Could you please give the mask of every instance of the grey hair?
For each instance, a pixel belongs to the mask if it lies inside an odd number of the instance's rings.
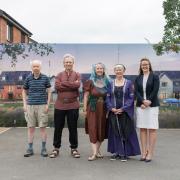
[[[114,67],[114,71],[117,67],[118,68],[124,69],[124,72],[126,70],[125,66],[122,64],[116,64]]]
[[[73,55],[69,54],[65,54],[63,57],[63,62],[64,62],[66,58],[70,58],[74,61],[73,62],[75,61],[75,57]]]
[[[32,67],[34,63],[35,65],[35,63],[40,65],[41,67],[42,63],[40,60],[32,60],[30,63],[30,64]]]

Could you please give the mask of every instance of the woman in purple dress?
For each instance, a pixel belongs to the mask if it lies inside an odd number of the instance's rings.
[[[108,120],[109,120],[108,137],[108,152],[112,153],[113,154],[111,158],[111,160],[121,159],[121,161],[127,161],[128,156],[131,156],[140,155],[140,149],[138,140],[135,128],[133,119],[134,113],[134,99],[133,84],[131,81],[124,78],[125,67],[121,64],[117,64],[114,68],[115,76],[116,76],[108,90],[106,101],[106,104],[109,111]]]

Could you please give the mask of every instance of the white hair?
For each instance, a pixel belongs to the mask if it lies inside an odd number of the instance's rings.
[[[73,62],[75,61],[75,57],[73,55],[69,54],[65,54],[63,57],[63,61],[65,61],[66,58],[70,58],[74,61]]]
[[[118,68],[123,69],[125,72],[126,69],[124,65],[122,64],[117,64],[114,66],[114,70]]]
[[[42,64],[43,63],[39,60],[32,60],[30,63],[31,66],[33,66],[33,64],[37,64],[41,66]]]

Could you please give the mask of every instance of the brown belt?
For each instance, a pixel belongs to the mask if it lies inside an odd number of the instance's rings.
[[[72,103],[77,101],[77,98],[60,98],[60,101],[64,104]]]
[[[99,101],[104,101],[104,98],[102,97],[100,97],[96,100]]]

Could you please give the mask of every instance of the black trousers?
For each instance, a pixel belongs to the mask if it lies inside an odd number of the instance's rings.
[[[54,111],[54,135],[53,146],[56,148],[60,148],[61,146],[61,141],[62,133],[65,123],[65,119],[67,116],[67,122],[69,133],[69,138],[70,146],[73,150],[74,149],[78,147],[78,136],[77,127],[77,123],[79,116],[79,109],[64,110],[60,110],[56,109]]]

